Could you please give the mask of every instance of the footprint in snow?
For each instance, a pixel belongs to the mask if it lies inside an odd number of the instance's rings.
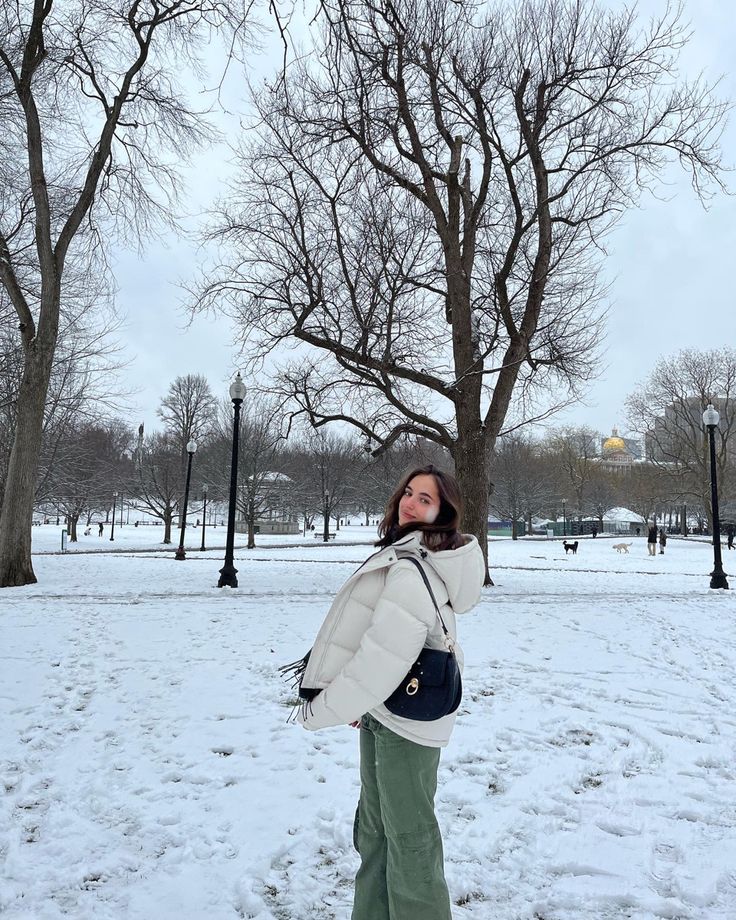
[[[222,745],[211,748],[211,752],[221,757],[227,757],[231,756],[234,752],[234,747],[229,745]]]

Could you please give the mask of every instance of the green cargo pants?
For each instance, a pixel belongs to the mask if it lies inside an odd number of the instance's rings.
[[[356,877],[352,920],[451,920],[450,900],[444,874],[442,841],[434,810],[440,749],[419,745],[399,736],[368,715],[363,715],[360,732],[361,790],[354,828],[354,843],[362,861]]]

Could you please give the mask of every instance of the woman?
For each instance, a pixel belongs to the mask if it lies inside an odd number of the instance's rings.
[[[309,731],[346,723],[360,728],[361,789],[354,827],[354,843],[362,861],[356,879],[352,920],[451,920],[449,895],[444,875],[442,842],[433,806],[441,748],[448,744],[456,713],[431,721],[415,721],[394,715],[382,703],[396,689],[424,646],[446,649],[442,627],[421,574],[407,556],[420,560],[450,635],[456,638],[455,614],[469,610],[478,602],[486,568],[476,538],[460,534],[461,499],[454,477],[430,465],[409,472],[392,496],[379,529],[378,550],[352,575],[338,593],[311,650],[301,685],[320,692],[300,709],[297,719]],[[462,651],[455,645],[458,662],[462,668]]]
[[[660,554],[664,554],[667,542],[667,535],[664,529],[665,528],[661,528],[659,532],[659,541],[660,551],[659,549]]]

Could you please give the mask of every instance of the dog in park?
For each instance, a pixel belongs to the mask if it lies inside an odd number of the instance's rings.
[[[629,548],[633,543],[623,543],[613,544],[613,548],[619,553],[629,553]]]
[[[563,541],[563,546],[565,550],[566,554],[570,551],[574,554],[576,554],[578,549],[579,541],[578,540],[571,542]]]

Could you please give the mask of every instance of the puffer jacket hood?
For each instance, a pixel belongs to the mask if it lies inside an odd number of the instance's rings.
[[[415,531],[388,547],[394,549],[399,556],[403,553],[412,553],[433,568],[443,583],[448,595],[449,602],[456,614],[467,612],[475,606],[478,602],[482,585],[485,578],[485,563],[477,540],[473,535],[463,534],[464,544],[456,549],[440,551],[429,551],[424,548],[421,531]]]
[[[485,577],[485,564],[475,536],[465,535],[466,541],[464,545],[455,549],[430,553],[425,561],[431,565],[443,581],[447,591],[449,600],[456,614],[467,612],[477,604],[480,596],[480,589]]]

